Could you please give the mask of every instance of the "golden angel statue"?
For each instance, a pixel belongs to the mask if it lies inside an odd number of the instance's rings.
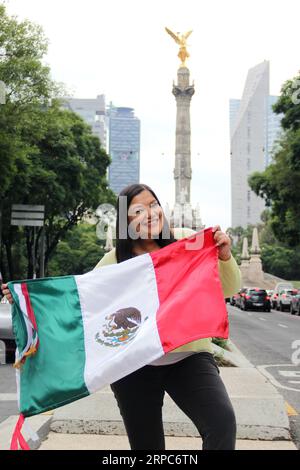
[[[170,36],[174,39],[177,44],[179,44],[180,48],[178,54],[179,59],[180,57],[181,62],[181,66],[185,66],[185,62],[188,57],[190,57],[190,56],[186,48],[187,44],[186,43],[187,38],[189,37],[192,32],[192,30],[191,30],[184,34],[180,34],[179,32],[176,34],[174,33],[166,27],[165,28],[165,29]]]

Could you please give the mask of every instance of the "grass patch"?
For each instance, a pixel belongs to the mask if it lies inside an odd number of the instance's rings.
[[[299,289],[300,289],[300,281],[290,281],[293,285],[295,287]]]

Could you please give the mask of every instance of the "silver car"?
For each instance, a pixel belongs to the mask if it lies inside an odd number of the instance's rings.
[[[274,309],[278,310],[279,308],[279,293],[284,289],[293,289],[293,284],[287,281],[283,281],[278,283],[277,283],[275,287],[271,296],[271,308]]]
[[[3,297],[0,302],[0,338],[1,340],[6,339],[14,339],[12,328],[11,307],[9,303],[5,297]]]
[[[12,362],[14,361],[16,345],[15,342],[12,327],[11,306],[5,297],[3,297],[0,302],[0,338],[1,344],[5,343],[5,350],[6,362]]]
[[[297,289],[283,289],[283,290],[279,292],[279,294],[277,302],[277,310],[279,307],[280,311],[282,311],[286,310],[290,311],[291,303],[292,296],[293,296],[297,295],[298,291]]]

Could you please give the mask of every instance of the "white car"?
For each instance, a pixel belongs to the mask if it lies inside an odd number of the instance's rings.
[[[14,338],[12,330],[12,322],[11,311],[11,307],[9,303],[4,296],[1,300],[0,305],[0,338],[1,340],[6,339],[12,339]]]
[[[291,303],[292,296],[297,295],[298,291],[298,290],[293,288],[289,289],[286,288],[282,290],[279,293],[277,301],[277,311],[279,308],[281,312],[282,311],[286,310],[290,311]]]
[[[279,301],[278,296],[279,298],[279,292],[280,292],[284,289],[293,289],[293,285],[289,282],[282,281],[282,282],[277,283],[275,287],[271,296],[271,308],[274,309],[279,309]]]
[[[16,346],[13,333],[12,326],[11,306],[4,296],[0,302],[0,339],[5,345],[5,352],[6,362],[14,362],[15,352]]]

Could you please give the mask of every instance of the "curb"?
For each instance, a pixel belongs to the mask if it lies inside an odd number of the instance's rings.
[[[26,423],[28,423],[30,427],[38,436],[38,441],[32,440],[30,435],[27,431],[25,426],[23,430],[22,429],[22,433],[29,446],[31,450],[37,450],[40,446],[42,442],[48,435],[50,431],[50,427],[52,416],[40,414],[26,419]],[[20,417],[16,415],[12,415],[4,421],[0,423],[0,450],[9,450],[12,436],[15,426],[19,418]]]
[[[234,344],[231,340],[228,340],[228,346],[230,349],[230,351],[224,349],[213,343],[212,344],[213,351],[218,357],[223,358],[233,366],[236,367],[244,367],[248,368],[251,367],[255,367],[241,352]]]
[[[234,368],[230,371],[226,368],[221,368],[221,375],[223,379],[229,378],[231,388],[236,389],[236,382],[243,382],[246,393],[241,396],[237,393],[231,394],[231,401],[234,408],[237,420],[237,439],[260,440],[290,440],[289,421],[284,406],[284,401],[273,386],[269,384],[255,368],[246,368],[242,369]],[[97,392],[81,400],[80,407],[74,402],[55,410],[50,428],[52,432],[66,434],[89,434],[126,435],[124,424],[112,392],[107,391]],[[177,406],[166,393],[164,400],[163,415],[164,434],[168,436],[181,437],[199,437],[199,433],[195,426],[190,420]],[[258,384],[259,393],[256,393],[256,384]]]

